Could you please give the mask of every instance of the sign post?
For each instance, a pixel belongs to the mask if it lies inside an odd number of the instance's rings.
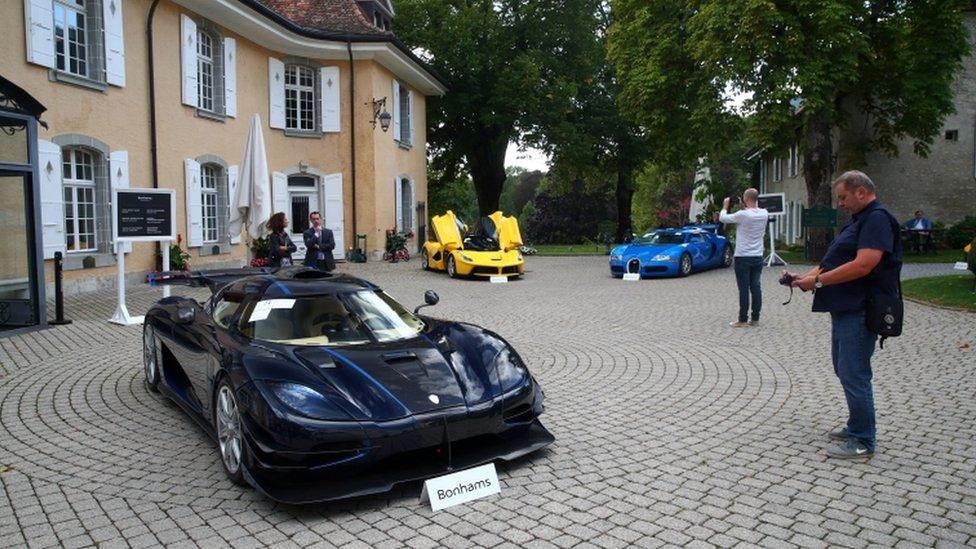
[[[116,252],[118,304],[115,312],[109,322],[121,325],[141,324],[145,318],[141,316],[132,317],[126,308],[125,289],[125,269],[124,265],[125,253],[123,242],[149,242],[156,241],[164,243],[164,267],[168,268],[168,242],[174,240],[176,235],[175,216],[175,191],[171,189],[152,189],[118,188],[113,190],[113,238]]]
[[[770,253],[765,260],[768,267],[777,264],[788,265],[775,251],[775,238],[773,232],[773,227],[776,219],[785,215],[785,193],[768,193],[758,195],[758,207],[768,210],[770,218],[768,227],[770,246]]]

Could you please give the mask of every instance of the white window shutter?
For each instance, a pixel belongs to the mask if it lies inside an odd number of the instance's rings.
[[[228,221],[233,217],[233,206],[237,188],[239,169],[239,165],[235,165],[228,167],[227,172],[228,181],[227,190],[227,195],[228,213],[227,217]],[[239,244],[241,241],[241,234],[239,233],[235,235],[230,235],[230,244]]]
[[[224,84],[225,114],[229,117],[235,118],[237,115],[236,82],[236,41],[232,38],[223,38],[224,64]]]
[[[49,141],[38,140],[38,157],[39,185],[41,208],[43,255],[44,259],[53,259],[56,252],[66,253],[65,217],[63,199],[62,170],[62,159],[60,146]]]
[[[27,61],[39,65],[53,69],[55,65],[55,56],[53,14],[53,2],[49,0],[25,0],[25,26]]]
[[[116,189],[128,189],[130,185],[128,154],[127,151],[115,151],[110,153],[109,159],[110,187],[113,192]],[[127,242],[122,244],[122,251],[126,253],[131,253],[132,249],[132,242]],[[112,193],[113,201],[112,208],[117,207],[114,203],[114,192]]]
[[[201,178],[201,165],[193,159],[185,159],[185,168],[186,238],[188,247],[200,247],[203,243],[202,214]]]
[[[125,87],[125,62],[123,20],[123,0],[103,0],[103,12],[105,47],[105,64],[106,80],[108,84]]]
[[[396,227],[395,227],[398,232],[403,230],[403,224],[402,197],[402,185],[400,177],[395,177],[395,212],[396,218],[395,223]]]
[[[400,96],[399,83],[397,80],[393,80],[392,87],[392,107],[390,111],[392,116],[393,126],[393,136],[395,141],[400,141],[400,130],[401,132],[400,123]]]
[[[181,18],[181,61],[182,83],[182,103],[196,108],[199,104],[198,93],[197,58],[197,25],[191,18],[182,13]]]
[[[321,123],[323,131],[329,133],[340,132],[340,72],[338,67],[320,67],[321,110],[322,118]]]
[[[408,106],[409,142],[412,145],[414,142],[414,130],[415,126],[414,107],[413,101],[414,97],[413,91],[408,91]]]
[[[273,208],[272,215],[279,212],[285,212],[286,216],[290,215],[289,200],[287,186],[287,177],[284,173],[278,172],[273,172],[272,177],[272,200]]]
[[[410,194],[410,199],[408,203],[410,208],[408,215],[410,219],[410,230],[415,233],[416,233],[418,227],[416,217],[416,192],[415,181],[411,179],[409,182]]]
[[[322,195],[324,199],[323,213],[324,217],[324,226],[332,231],[336,245],[333,253],[334,259],[343,259],[345,242],[344,233],[343,181],[341,173],[326,175],[322,181]]]
[[[283,62],[273,57],[269,57],[269,124],[271,128],[285,129],[285,66]]]

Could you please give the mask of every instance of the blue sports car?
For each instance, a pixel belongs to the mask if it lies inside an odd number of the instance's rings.
[[[726,237],[716,234],[714,225],[691,225],[680,228],[670,228],[653,230],[637,238],[633,242],[615,247],[611,252],[609,262],[611,275],[616,278],[620,278],[626,273],[636,273],[642,278],[677,276],[686,276],[690,273],[719,267],[729,267],[732,263],[732,251],[731,244]]]

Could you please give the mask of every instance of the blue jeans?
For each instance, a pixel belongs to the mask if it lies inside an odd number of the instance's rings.
[[[739,295],[739,305],[738,322],[745,322],[750,319],[748,317],[750,301],[750,293],[752,300],[752,311],[751,320],[758,322],[762,306],[762,297],[760,283],[760,278],[763,265],[761,256],[736,256],[734,260],[734,269]]]
[[[865,314],[863,310],[853,312],[831,313],[832,329],[832,338],[831,351],[834,370],[844,390],[849,412],[847,427],[849,436],[860,441],[873,452],[875,448],[876,436],[875,411],[872,384],[872,372],[870,362],[878,336],[868,330],[865,323]]]

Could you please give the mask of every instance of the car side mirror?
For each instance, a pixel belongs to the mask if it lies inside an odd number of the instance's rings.
[[[414,309],[414,314],[418,314],[420,309],[424,307],[436,305],[439,301],[439,297],[437,293],[432,290],[427,290],[424,296],[425,304],[419,306]]]
[[[191,323],[195,319],[196,313],[195,309],[191,306],[181,305],[177,307],[176,314],[175,322],[182,324],[187,324]]]

